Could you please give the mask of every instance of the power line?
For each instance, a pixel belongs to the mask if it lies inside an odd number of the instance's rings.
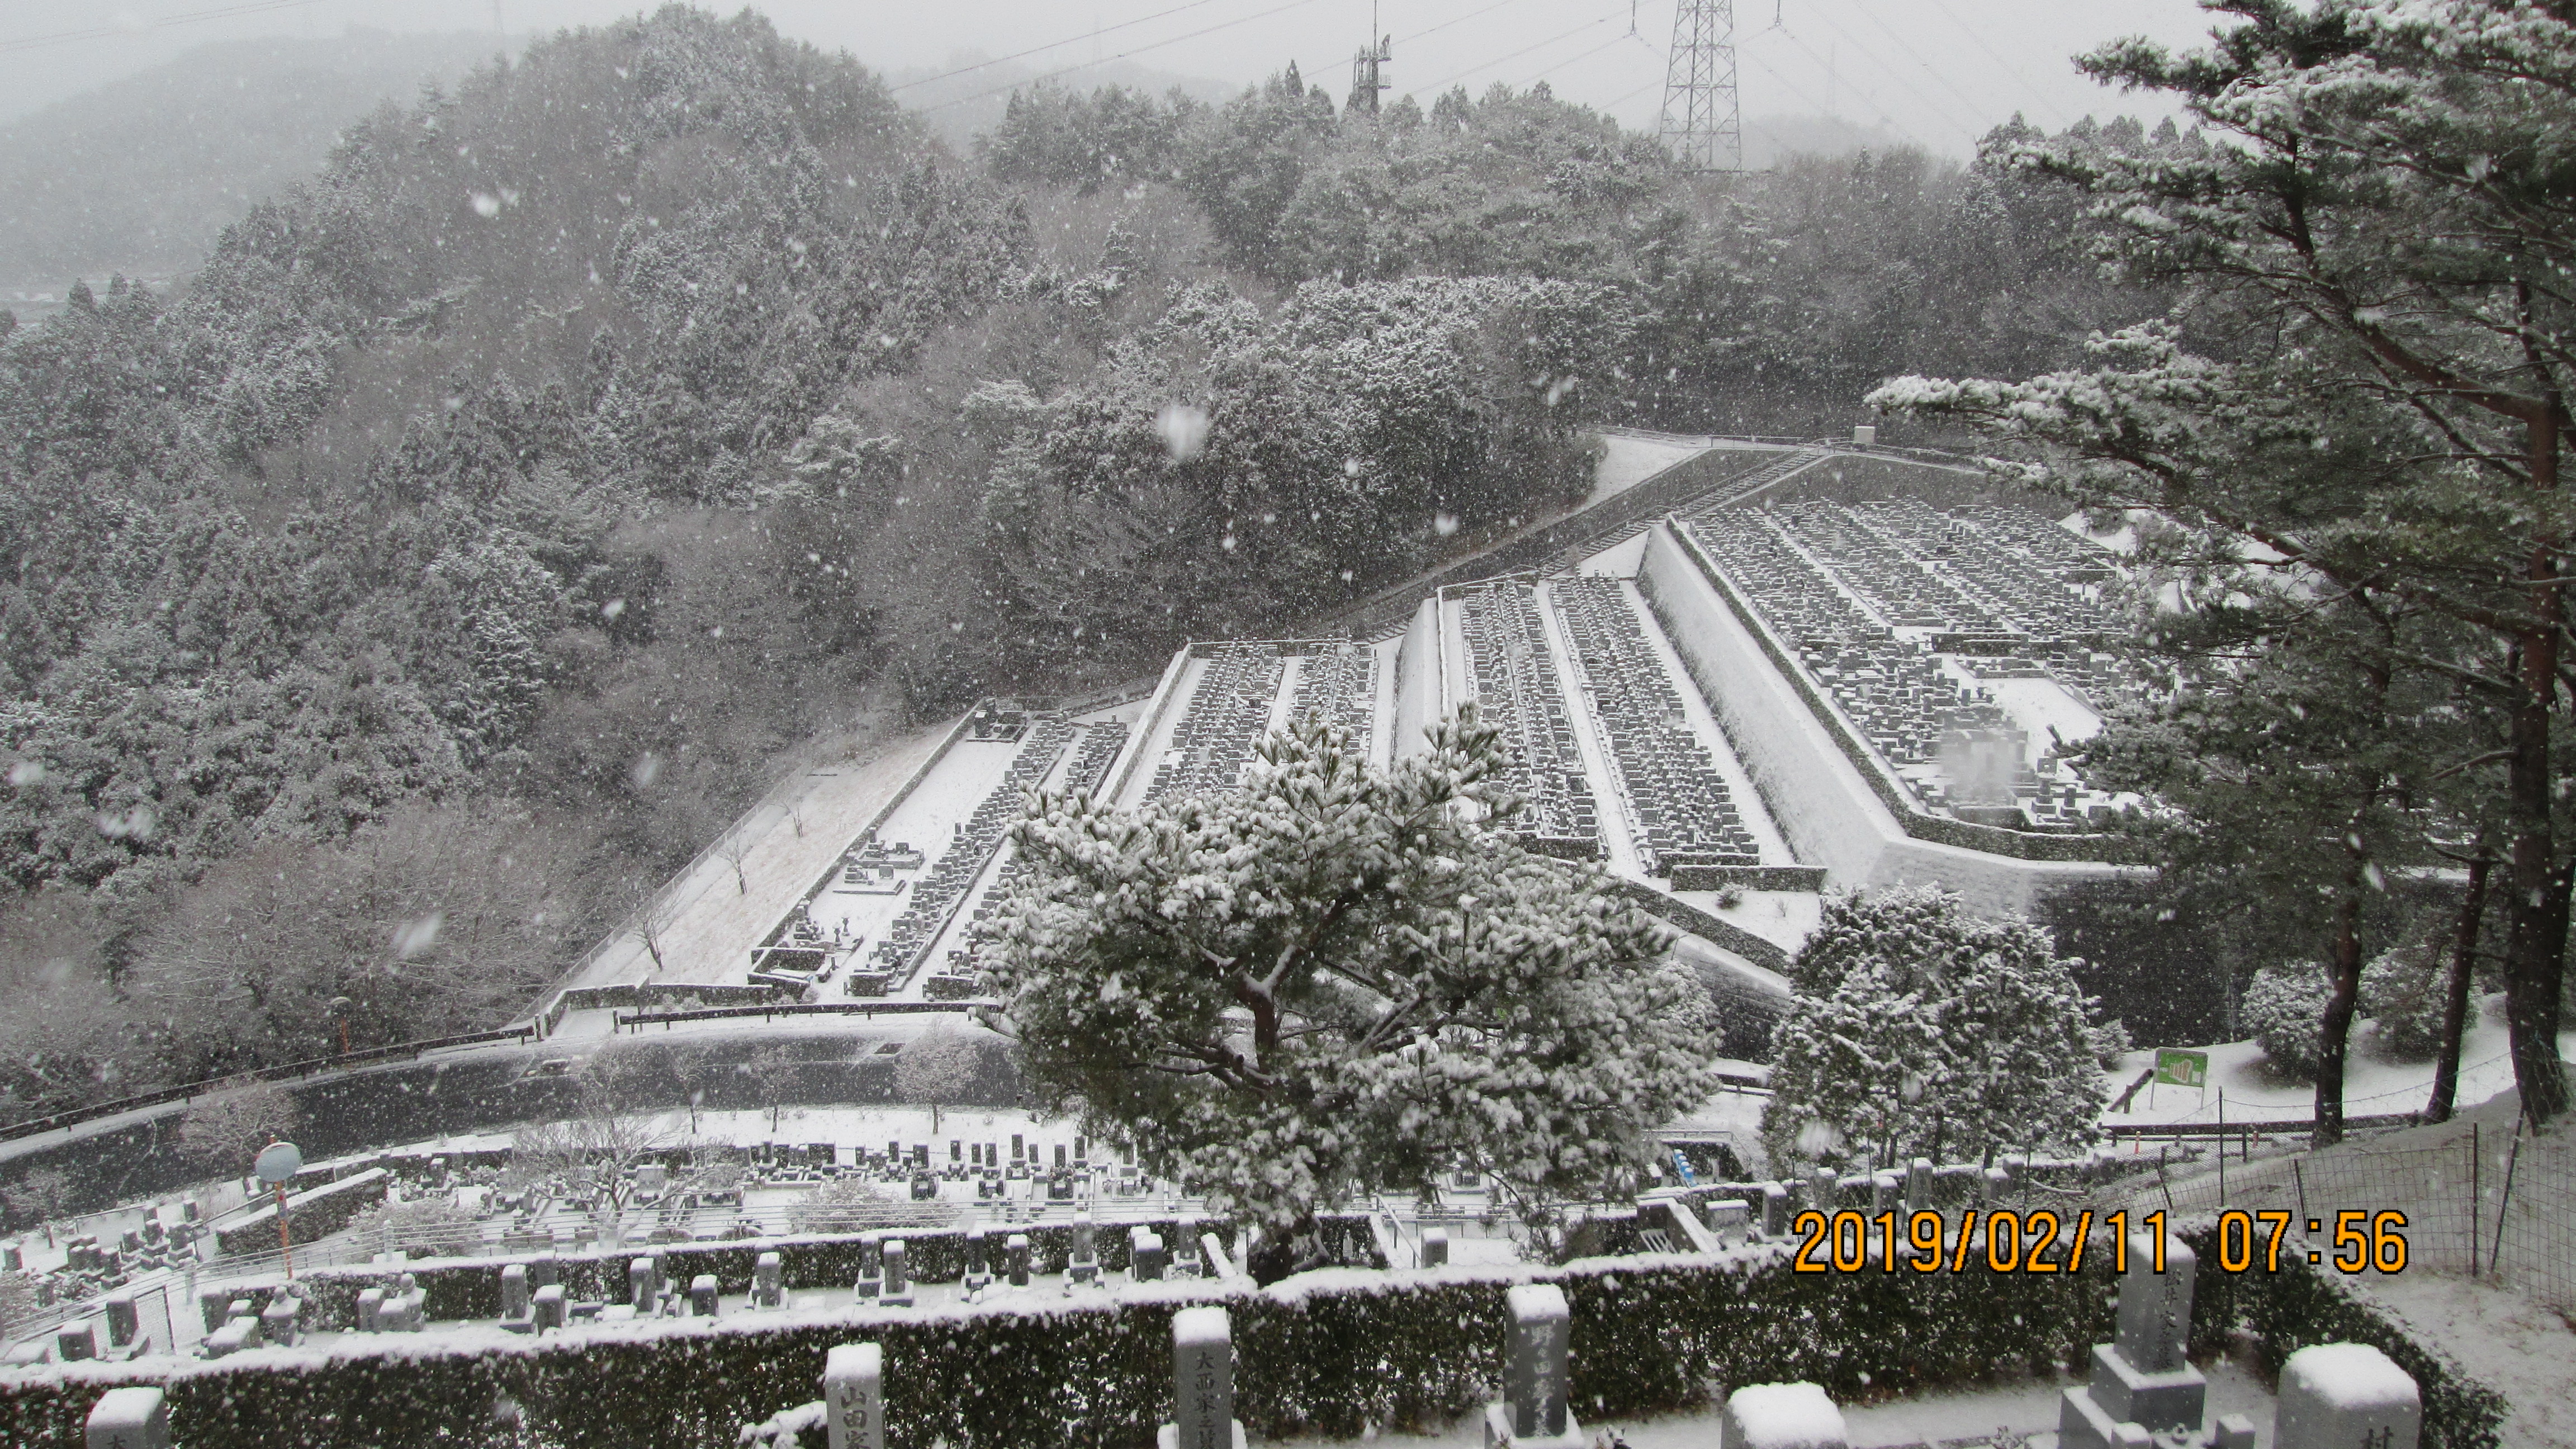
[[[1616,19],[1621,12],[1614,12],[1577,25],[1569,29],[1505,55],[1454,73],[1428,86],[1426,90],[1435,93],[1467,76],[1505,64],[1581,33],[1593,27]]]
[[[1947,110],[1946,104],[1916,87],[1906,75],[1887,63],[1834,20],[1830,11],[1818,10],[1817,15],[1830,30],[1922,103],[1945,125],[1960,131],[1973,147],[1980,134],[1971,123],[1963,124]],[[1881,107],[1881,118],[1892,126],[1897,124]]]
[[[1102,59],[1063,67],[995,88],[920,108],[925,112],[971,103],[1115,60],[1125,59],[1312,4],[1316,0],[1286,0],[1286,2],[1258,12],[1130,49]]]
[[[1200,8],[1217,0],[1187,0],[1187,2],[1137,19],[1121,22],[1061,41],[1041,45],[1009,55],[976,63],[947,72],[889,87],[890,91],[898,92],[932,84],[1021,59],[1063,46]]]
[[[1931,0],[1932,4],[1982,52],[2010,77],[2028,87],[2029,83],[2022,71],[1986,45],[1981,33],[1966,23],[1951,10],[1945,0]],[[2064,114],[2039,91],[2032,89],[2029,93],[2033,101],[2053,118],[2061,130],[2067,122]]]
[[[130,35],[143,31],[309,6],[324,0],[250,0],[244,3],[170,16],[133,25],[110,25],[0,40],[0,53],[9,53],[65,43]]]
[[[1915,58],[1918,64],[1966,107],[1971,121],[1975,121],[1980,109],[1980,103],[1959,90],[1944,74],[1932,66],[1918,54]],[[1864,4],[1859,11],[1904,52],[1906,43],[1871,10]]]

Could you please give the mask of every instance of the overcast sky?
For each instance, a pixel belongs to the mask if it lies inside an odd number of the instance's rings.
[[[2204,35],[2208,22],[2191,0],[1735,0],[1742,108],[1747,117],[1829,115],[1898,132],[1935,149],[1965,157],[1976,135],[2018,110],[2052,129],[2086,113],[2162,115],[2160,105],[2099,90],[2074,72],[2068,56],[2116,36],[2139,33],[2183,43]],[[1041,70],[1125,55],[1152,69],[1235,82],[1253,81],[1290,60],[1339,97],[1348,89],[1350,57],[1370,31],[1372,0],[849,0],[773,0],[763,8],[782,31],[887,70],[939,68],[1034,50],[1020,63]],[[353,25],[393,30],[481,31],[517,37],[617,17],[639,7],[607,0],[358,0],[0,0],[0,120],[173,57],[207,41],[262,35],[334,35]],[[1392,91],[1429,97],[1452,84],[1526,86],[1544,77],[1560,96],[1607,110],[1632,127],[1651,128],[1659,113],[1675,0],[1377,0],[1377,26],[1395,38]]]

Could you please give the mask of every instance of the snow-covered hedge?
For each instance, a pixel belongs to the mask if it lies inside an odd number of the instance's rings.
[[[857,1340],[884,1344],[890,1443],[1097,1449],[1144,1443],[1171,1412],[1169,1329],[1172,1311],[1193,1302],[1221,1302],[1233,1312],[1239,1366],[1237,1411],[1254,1437],[1359,1436],[1367,1427],[1449,1420],[1487,1399],[1498,1377],[1509,1286],[1537,1280],[1561,1284],[1573,1308],[1574,1406],[1588,1418],[1702,1406],[1719,1387],[1807,1378],[1844,1397],[1981,1381],[2014,1365],[2074,1364],[2111,1330],[2109,1254],[2090,1254],[2083,1274],[1793,1273],[1788,1249],[1770,1246],[1710,1258],[1669,1255],[1587,1260],[1561,1269],[1454,1268],[1392,1274],[1328,1269],[1264,1289],[1199,1281],[1066,1298],[1049,1291],[942,1309],[826,1309],[591,1327],[531,1340],[487,1328],[343,1340],[328,1351],[265,1349],[208,1364],[159,1359],[0,1374],[0,1444],[78,1446],[88,1406],[117,1383],[167,1383],[175,1439],[191,1449],[321,1449],[437,1441],[467,1449],[523,1442],[494,1424],[493,1407],[506,1396],[535,1440],[576,1449],[731,1449],[741,1428],[814,1399],[827,1350]],[[2218,1350],[2243,1323],[2274,1361],[2305,1343],[2347,1338],[2379,1345],[2424,1384],[2428,1446],[2492,1449],[2503,1405],[2440,1352],[2412,1340],[2354,1291],[2286,1256],[2279,1275],[2201,1275],[2194,1347]],[[2217,1259],[2203,1223],[2201,1261]]]
[[[2307,961],[2292,961],[2261,968],[2254,974],[2242,997],[2239,1016],[2242,1029],[2255,1038],[2274,1067],[2286,1075],[2307,1080],[2316,1074],[2322,1048],[2320,1023],[2333,992],[2333,983],[2322,966]]]
[[[2326,1267],[2308,1265],[2301,1253],[2283,1251],[2279,1273],[2229,1274],[2210,1270],[2217,1261],[2217,1236],[2214,1216],[2181,1226],[2179,1233],[2193,1245],[2203,1268],[2195,1280],[2194,1356],[2225,1352],[2239,1329],[2250,1336],[2268,1372],[2277,1373],[2290,1354],[2307,1345],[2355,1341],[2379,1348],[2416,1379],[2424,1407],[2423,1449],[2501,1449],[2501,1426],[2510,1406],[2498,1391],[2476,1380],[2449,1347],[2412,1336],[2398,1317],[2374,1302],[2369,1288]]]
[[[1170,1414],[1169,1316],[1177,1306],[1215,1300],[1233,1309],[1239,1365],[1237,1412],[1256,1437],[1360,1434],[1367,1426],[1447,1420],[1485,1401],[1498,1377],[1509,1286],[1534,1280],[1561,1283],[1574,1307],[1575,1405],[1586,1415],[1621,1414],[1703,1405],[1713,1386],[1807,1377],[1842,1395],[1975,1380],[2012,1361],[2071,1362],[2109,1330],[2109,1280],[2090,1266],[2083,1275],[1791,1273],[1786,1250],[1762,1247],[1712,1259],[1674,1255],[1591,1260],[1561,1269],[1444,1269],[1396,1274],[1326,1269],[1265,1289],[1201,1281],[1087,1296],[1009,1295],[987,1305],[936,1309],[836,1309],[585,1327],[534,1341],[484,1328],[341,1341],[327,1351],[267,1349],[212,1363],[73,1365],[0,1378],[0,1443],[76,1445],[87,1406],[118,1382],[168,1382],[174,1437],[192,1449],[351,1446],[438,1441],[463,1446],[513,1442],[492,1425],[493,1404],[506,1394],[537,1438],[573,1449],[732,1445],[740,1427],[814,1398],[830,1346],[869,1339],[885,1344],[890,1441],[1021,1448],[1142,1444]]]

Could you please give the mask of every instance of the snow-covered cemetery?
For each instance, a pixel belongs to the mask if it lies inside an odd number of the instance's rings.
[[[0,45],[0,128],[61,173],[1,169],[0,709],[0,1446],[295,1449],[1242,1449],[2576,1449],[2576,1034],[2563,1015],[2576,871],[2576,550],[2557,498],[2572,373],[2576,15],[2526,0],[1939,4],[1899,16],[1846,0],[1656,0],[1555,30],[1503,0],[1138,4],[1077,18],[1022,0],[973,16],[626,12],[596,0],[438,35],[332,0],[208,10],[151,0]]]

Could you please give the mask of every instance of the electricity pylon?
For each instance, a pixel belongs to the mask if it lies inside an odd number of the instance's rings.
[[[1677,0],[1676,18],[1658,138],[1687,166],[1696,171],[1736,171],[1742,168],[1742,142],[1733,23],[1733,0]]]

